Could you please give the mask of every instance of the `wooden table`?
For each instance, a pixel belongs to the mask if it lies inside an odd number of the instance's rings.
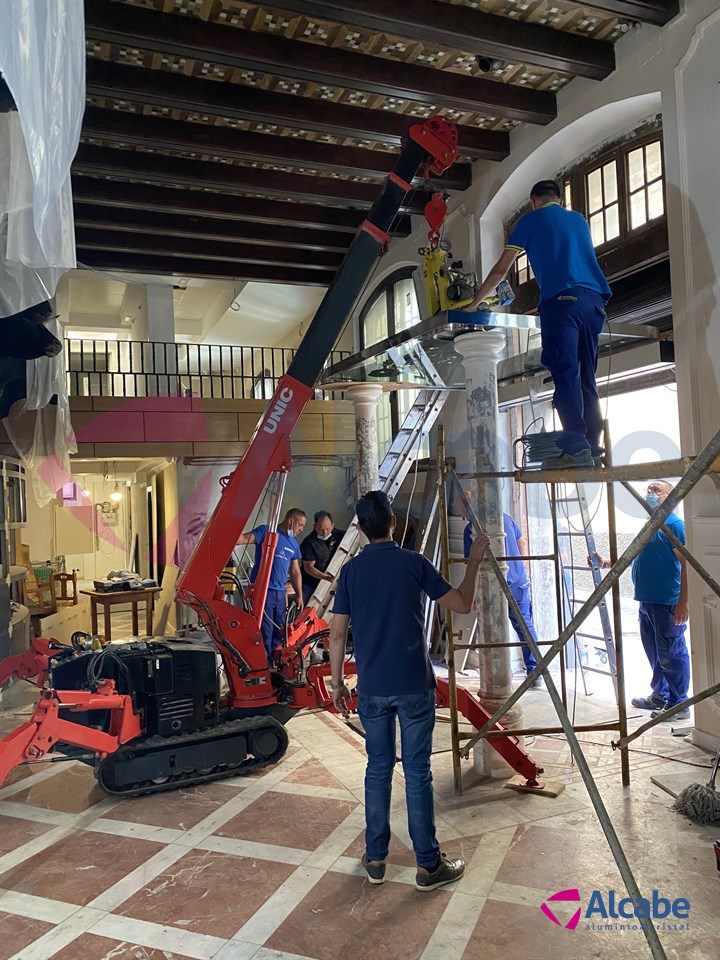
[[[111,641],[111,608],[116,604],[132,604],[132,626],[133,636],[139,636],[139,623],[138,608],[140,603],[144,601],[146,610],[146,636],[152,636],[152,625],[154,601],[154,595],[162,590],[159,586],[145,589],[107,592],[92,590],[81,590],[80,593],[90,597],[92,631],[93,635],[98,634],[98,604],[103,607],[104,625],[104,634],[106,642]]]

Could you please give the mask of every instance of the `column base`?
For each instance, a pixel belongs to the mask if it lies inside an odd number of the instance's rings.
[[[487,739],[478,742],[473,748],[473,769],[479,776],[497,779],[506,779],[515,773],[511,766],[505,761]],[[502,720],[501,725],[506,727],[517,728],[522,726],[522,709],[515,704]],[[482,705],[490,714],[494,713],[503,701],[493,701],[483,700]],[[520,746],[524,746],[524,738],[519,737]]]

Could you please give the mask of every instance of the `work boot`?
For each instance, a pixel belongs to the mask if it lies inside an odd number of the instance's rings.
[[[367,854],[363,854],[362,861],[362,865],[365,869],[367,874],[368,880],[371,884],[381,884],[385,882],[386,864],[384,860],[369,860]]]
[[[430,871],[425,868],[418,866],[416,876],[416,889],[423,892],[433,890],[442,886],[459,880],[463,875],[465,868],[465,863],[462,859],[452,860],[441,852],[438,866],[434,871]]]
[[[632,698],[631,703],[635,708],[646,710],[660,710],[665,709],[665,701],[659,696],[653,692],[649,697],[640,697]]]
[[[651,718],[655,719],[659,717],[665,722],[671,722],[690,719],[690,712],[689,708],[685,708],[671,715],[666,715],[673,705],[666,703],[661,707],[654,710],[651,714]]]
[[[591,468],[594,466],[593,457],[588,447],[573,454],[564,452],[558,457],[551,458],[542,462],[541,467],[542,470],[562,470],[566,469]]]

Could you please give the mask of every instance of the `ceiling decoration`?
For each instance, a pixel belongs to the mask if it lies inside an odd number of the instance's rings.
[[[470,185],[473,160],[500,161],[510,153],[510,131],[522,123],[547,124],[556,116],[555,93],[578,75],[599,82],[614,70],[614,42],[640,21],[662,25],[677,13],[678,0],[605,0],[577,3],[566,0],[357,0],[287,0],[273,7],[239,0],[94,0],[86,4],[87,108],[73,174],[78,260],[95,268],[327,285],[375,196],[409,124],[440,112],[460,125],[461,162],[429,188],[462,191]],[[421,212],[428,194],[420,184],[394,225],[396,236],[410,233],[410,215]]]

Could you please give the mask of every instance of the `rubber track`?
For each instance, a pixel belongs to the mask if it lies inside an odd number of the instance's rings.
[[[256,716],[227,721],[209,729],[171,737],[154,736],[143,741],[136,740],[126,744],[96,764],[95,775],[99,786],[109,795],[121,797],[137,797],[239,776],[275,763],[284,756],[289,742],[286,730],[282,724],[270,716]],[[104,775],[125,753],[144,754],[155,751],[159,753],[175,749],[179,745],[188,745],[192,743],[211,742],[219,738],[233,742],[233,733],[242,734],[267,728],[277,735],[280,741],[278,749],[271,757],[259,759],[249,756],[241,763],[209,773],[181,774],[162,783],[145,781],[127,789],[116,789],[106,783]]]

